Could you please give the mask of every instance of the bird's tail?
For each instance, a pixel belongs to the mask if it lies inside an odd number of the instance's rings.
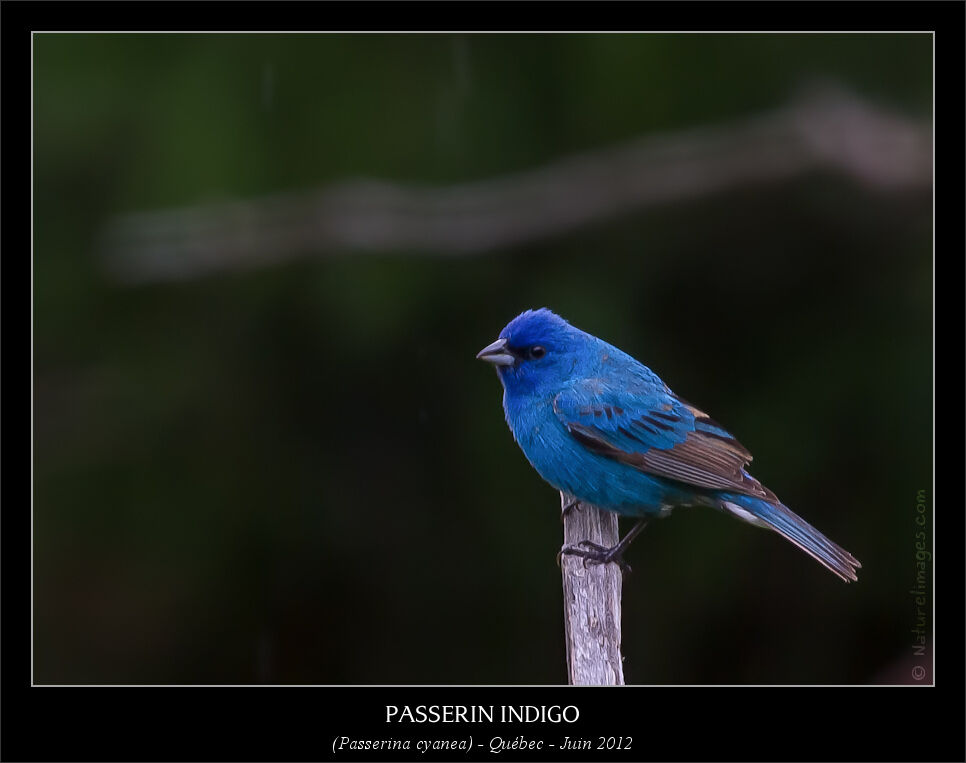
[[[862,566],[856,558],[829,539],[781,503],[770,503],[765,500],[742,494],[721,494],[722,508],[744,520],[756,525],[772,529],[810,555],[846,582],[857,581],[856,570]]]

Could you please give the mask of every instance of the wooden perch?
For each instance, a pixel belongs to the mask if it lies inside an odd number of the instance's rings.
[[[579,556],[561,555],[560,560],[563,582],[565,629],[569,683],[573,685],[624,685],[621,649],[621,605],[622,573],[617,564],[586,564]],[[564,517],[564,543],[573,545],[588,539],[607,548],[619,542],[618,515],[581,502]],[[573,498],[561,492],[561,508],[569,504]]]

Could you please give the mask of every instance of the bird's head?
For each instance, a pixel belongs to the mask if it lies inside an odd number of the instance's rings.
[[[479,352],[477,358],[494,364],[505,388],[509,391],[533,390],[558,384],[570,377],[579,359],[578,351],[581,339],[585,334],[548,309],[542,308],[535,310],[527,310],[516,317],[502,330],[497,340]]]

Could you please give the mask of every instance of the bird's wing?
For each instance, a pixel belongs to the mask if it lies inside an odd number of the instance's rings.
[[[745,472],[744,468],[752,459],[751,454],[729,433],[703,412],[675,395],[662,385],[633,385],[616,388],[602,379],[587,379],[576,383],[555,397],[553,403],[554,411],[573,437],[585,448],[650,474],[706,489],[735,491],[777,502],[776,496]]]

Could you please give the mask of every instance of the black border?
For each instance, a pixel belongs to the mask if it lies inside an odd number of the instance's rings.
[[[455,759],[862,760],[964,760],[963,654],[964,640],[962,459],[957,448],[937,448],[935,503],[943,524],[936,548],[937,581],[936,688],[621,688],[514,687],[74,688],[30,687],[29,516],[22,475],[29,475],[29,405],[29,255],[30,114],[29,79],[30,29],[380,29],[509,29],[818,30],[936,30],[936,231],[937,305],[960,304],[962,293],[964,181],[964,6],[963,2],[807,3],[532,3],[398,4],[230,3],[31,3],[6,1],[2,6],[3,59],[2,194],[4,209],[3,350],[7,361],[2,380],[5,459],[3,530],[2,729],[0,756],[4,760],[330,760],[332,736],[472,738],[476,744],[494,736],[631,735],[636,745],[631,754],[490,753],[374,753],[338,756],[362,760]],[[581,721],[572,725],[386,726],[386,704],[577,705]],[[963,401],[961,310],[936,315],[936,421],[964,422],[954,403]],[[949,378],[958,383],[940,404],[938,394]]]

